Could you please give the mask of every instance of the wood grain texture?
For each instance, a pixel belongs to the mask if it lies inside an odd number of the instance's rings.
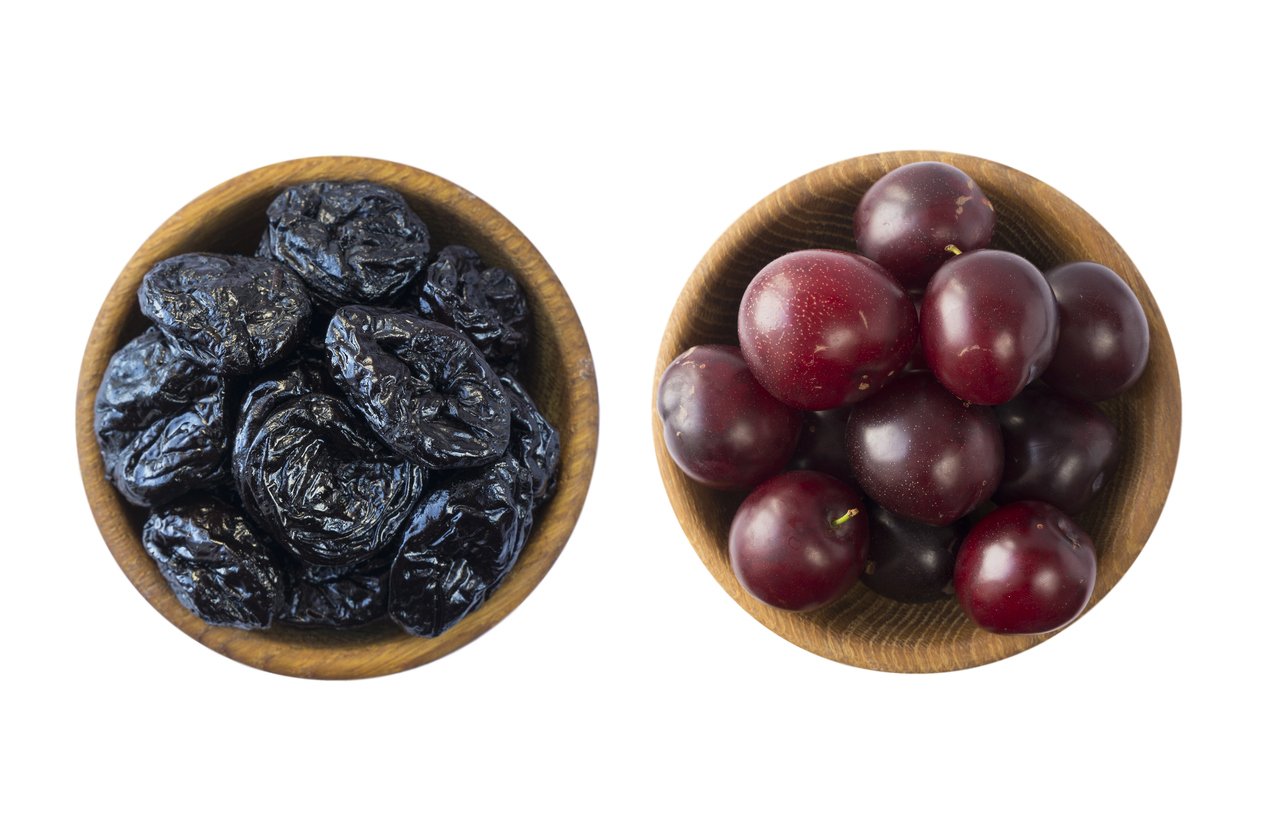
[[[252,171],[218,186],[184,207],[156,230],[125,266],[100,310],[86,348],[78,381],[76,423],[79,460],[87,497],[108,548],[136,588],[162,615],[199,642],[233,659],[272,672],[308,678],[362,678],[398,672],[432,661],[466,644],[493,627],[527,597],[557,559],[576,522],[588,490],[595,459],[598,424],[598,400],[594,369],[585,333],[564,288],[540,253],[508,220],[472,194],[433,174],[392,162],[352,157],[318,157],[281,163]],[[484,605],[446,633],[434,639],[413,638],[387,622],[346,632],[277,626],[263,632],[209,626],[181,606],[142,547],[139,534],[147,513],[126,503],[107,482],[93,430],[93,406],[102,375],[113,352],[148,326],[138,309],[136,293],[144,273],[157,261],[182,252],[207,251],[252,254],[264,227],[266,206],[288,186],[320,179],[375,182],[398,190],[431,228],[434,252],[455,241],[474,247],[488,264],[502,267],[515,274],[527,294],[534,320],[533,340],[523,363],[521,379],[561,435],[562,453],[557,493],[536,519],[531,538],[513,571]]]
[[[708,251],[683,288],[660,346],[655,377],[684,349],[703,343],[737,344],[736,316],[744,289],[764,264],[790,251],[807,248],[855,249],[851,218],[861,196],[880,176],[903,164],[926,160],[946,161],[970,173],[994,203],[998,222],[992,246],[1020,253],[1042,269],[1073,260],[1094,260],[1115,270],[1135,292],[1146,313],[1151,331],[1150,361],[1141,381],[1126,394],[1101,405],[1118,426],[1123,444],[1120,463],[1111,481],[1079,520],[1094,540],[1099,557],[1098,579],[1090,608],[1110,592],[1141,551],[1161,513],[1174,473],[1180,439],[1181,405],[1178,371],[1166,324],[1142,276],[1114,239],[1080,207],[1044,183],[1011,168],[982,159],[952,153],[911,151],[876,154],[845,161],[812,172],[769,195],[737,220]],[[953,599],[925,605],[905,605],[880,597],[861,584],[830,607],[800,615],[765,606],[743,591],[730,568],[726,547],[729,524],[742,496],[716,492],[688,480],[668,457],[654,407],[653,420],[656,452],[661,474],[677,517],[704,564],[732,598],[764,625],[796,645],[825,657],[860,667],[897,672],[938,672],[976,666],[1011,656],[1045,640],[1051,636],[996,636],[974,627]]]

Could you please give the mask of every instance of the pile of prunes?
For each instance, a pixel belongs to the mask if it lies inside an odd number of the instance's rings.
[[[558,434],[516,378],[531,329],[526,296],[510,272],[486,265],[471,248],[452,244],[431,257],[430,231],[398,192],[369,182],[314,182],[291,187],[272,201],[256,257],[190,252],[159,262],[143,277],[139,308],[154,325],[119,350],[108,364],[95,404],[95,429],[108,479],[129,502],[150,509],[142,541],[181,604],[212,625],[258,630],[277,624],[348,629],[388,617],[412,635],[436,637],[481,605],[515,566],[539,510],[555,490],[560,450]]]

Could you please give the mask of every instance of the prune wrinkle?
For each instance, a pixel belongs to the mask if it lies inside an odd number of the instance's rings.
[[[556,488],[560,454],[559,434],[554,426],[549,422],[517,379],[510,375],[500,375],[500,379],[511,405],[511,433],[508,452],[520,465],[528,481],[532,498],[532,506],[536,508],[552,496]]]
[[[278,196],[267,209],[268,227],[260,244],[259,253],[283,263],[300,275],[321,306],[332,308],[351,303],[386,303],[402,294],[411,282],[424,273],[430,253],[430,234],[424,222],[412,211],[403,197],[391,189],[369,182],[323,182],[295,185]]]
[[[388,609],[388,591],[392,557],[381,554],[348,568],[320,567],[296,564],[290,579],[285,603],[279,620],[299,626],[346,628],[361,626],[386,616]]]
[[[487,468],[448,474],[427,493],[402,537],[391,575],[390,614],[401,627],[416,635],[433,636],[445,631],[482,603],[488,593],[509,573],[523,549],[531,518],[530,492],[519,487],[524,476],[516,461],[506,457]]]
[[[498,370],[515,373],[519,365],[519,356],[529,342],[530,315],[527,301],[517,281],[509,272],[497,267],[487,268],[474,249],[453,244],[443,249],[431,265],[419,292],[418,307],[422,316],[441,322],[464,333]]]
[[[502,455],[507,448],[511,426],[511,405],[495,372],[469,340],[447,326],[393,310],[356,306],[340,308],[330,323],[326,340],[332,375],[344,393],[382,440],[402,456],[436,470],[484,465]]]
[[[261,537],[238,511],[209,495],[193,495],[170,506],[153,511],[141,532],[143,545],[181,604],[209,624],[247,629],[257,629],[269,627],[283,602],[284,578],[277,559]]]
[[[347,566],[365,560],[382,549],[409,518],[424,486],[424,469],[388,451],[358,420],[345,403],[331,396],[315,393],[284,402],[258,424],[253,436],[238,437],[237,448],[245,448],[234,468],[239,492],[248,511],[293,555],[312,565]]]
[[[310,301],[302,280],[284,265],[271,261],[242,256],[193,253],[175,256],[157,263],[144,277],[138,293],[141,312],[158,326],[184,356],[214,372],[229,375],[246,375],[273,364],[292,352],[306,334],[311,312]]]
[[[182,356],[156,328],[150,328],[120,349],[108,362],[94,406],[94,427],[107,477],[129,502],[145,507],[166,503],[198,487],[211,485],[225,477],[229,436],[225,419],[226,392],[223,380]]]

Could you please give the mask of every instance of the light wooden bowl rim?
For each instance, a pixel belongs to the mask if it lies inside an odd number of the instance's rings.
[[[1142,494],[1122,494],[1122,531],[1107,534],[1115,549],[1101,565],[1089,612],[1129,569],[1152,532],[1168,494],[1176,465],[1181,427],[1181,396],[1176,362],[1165,321],[1136,267],[1108,232],[1081,207],[1045,183],[1015,169],[977,157],[941,151],[895,151],[852,158],[817,169],[771,193],[739,217],[710,247],[683,287],[662,340],[654,375],[652,423],[659,469],[676,517],[704,565],[733,600],[768,629],[798,646],[829,659],[863,668],[894,672],[939,672],[975,667],[1015,655],[1056,635],[998,636],[980,630],[964,620],[943,628],[956,642],[948,649],[907,638],[930,608],[954,602],[900,606],[898,613],[876,604],[893,605],[861,586],[818,613],[798,614],[767,607],[745,592],[733,575],[727,556],[725,531],[715,533],[713,513],[721,497],[686,478],[673,463],[665,447],[656,407],[656,382],[672,360],[687,347],[685,330],[712,326],[715,307],[729,301],[731,289],[723,285],[724,273],[741,271],[740,258],[754,248],[772,248],[799,241],[776,224],[791,216],[804,229],[831,221],[820,215],[819,202],[853,200],[883,173],[910,162],[933,160],[950,163],[968,172],[995,202],[1018,200],[1018,204],[1072,233],[1071,248],[1097,254],[1091,258],[1116,270],[1135,291],[1148,316],[1153,346],[1146,375],[1121,400],[1143,391],[1160,418],[1139,420],[1139,435],[1132,438],[1142,459],[1129,462],[1142,477]],[[856,638],[849,624],[895,621],[897,636]],[[734,324],[723,342],[735,343]],[[700,324],[689,324],[698,313],[707,316]]]
[[[593,473],[598,433],[598,392],[589,345],[574,307],[555,273],[530,241],[501,214],[473,194],[434,174],[395,162],[354,156],[325,156],[290,160],[252,170],[210,189],[171,216],[145,242],[125,266],[103,304],[88,339],[79,375],[76,403],[76,434],[80,469],[88,501],[106,545],[128,578],[155,609],[193,639],[236,661],[278,674],[319,679],[365,678],[399,672],[433,661],[465,645],[492,628],[525,599],[554,564],[577,522]],[[143,274],[158,260],[189,249],[180,247],[203,226],[224,219],[243,203],[265,202],[289,185],[318,179],[371,180],[400,190],[426,220],[425,203],[437,205],[457,222],[479,230],[492,247],[481,252],[486,259],[514,271],[529,296],[537,320],[545,316],[561,350],[561,366],[548,366],[549,385],[560,384],[566,418],[556,424],[563,437],[560,478],[555,496],[542,513],[514,570],[482,607],[436,639],[415,638],[386,623],[340,632],[278,627],[265,631],[247,631],[208,625],[182,607],[145,553],[125,502],[106,480],[93,429],[93,410],[97,390],[122,326],[137,311],[136,292]]]

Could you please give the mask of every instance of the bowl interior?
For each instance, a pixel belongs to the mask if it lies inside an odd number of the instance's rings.
[[[380,675],[405,670],[447,654],[488,630],[523,600],[553,564],[574,526],[589,485],[595,454],[598,409],[594,371],[585,334],[565,291],[542,256],[510,222],[472,194],[430,173],[394,163],[353,157],[320,157],[276,164],[247,173],[209,191],[175,214],[145,242],[124,268],[101,309],[86,348],[76,402],[77,441],[85,489],[102,534],[120,566],[149,602],[189,635],[231,658],[274,672],[316,678],[348,678]],[[106,481],[92,426],[93,402],[110,355],[149,325],[138,309],[136,293],[145,272],[157,261],[179,253],[201,251],[253,254],[264,229],[266,207],[285,187],[318,179],[373,181],[399,190],[430,228],[434,251],[454,242],[474,247],[489,264],[505,268],[517,276],[529,299],[534,327],[520,379],[561,435],[562,454],[557,494],[537,515],[532,535],[515,568],[483,606],[434,640],[411,637],[387,622],[341,631],[275,626],[263,632],[209,626],[180,606],[140,544],[140,532],[148,512],[126,503]]]
[[[678,300],[660,348],[656,379],[679,352],[701,343],[736,344],[737,311],[745,287],[766,263],[790,251],[807,248],[855,249],[851,217],[862,195],[879,177],[902,164],[934,159],[956,165],[973,177],[993,202],[998,220],[992,247],[1018,252],[1041,269],[1076,260],[1092,260],[1109,266],[1131,286],[1146,312],[1151,332],[1150,364],[1135,388],[1102,405],[1123,437],[1120,463],[1110,482],[1079,519],[1097,546],[1099,573],[1091,607],[1107,594],[1133,562],[1155,525],[1172,481],[1180,434],[1180,390],[1175,358],[1164,319],[1137,269],[1113,238],[1079,206],[1042,182],[1013,169],[983,159],[948,153],[909,151],[871,155],[834,164],[804,176],[765,198],[739,219],[715,243],[696,268]],[[679,521],[708,569],[731,596],[754,617],[785,638],[820,655],[857,666],[889,671],[926,672],[970,667],[1010,656],[1050,636],[997,636],[976,628],[953,600],[910,606],[880,597],[861,584],[837,602],[813,613],[788,613],[761,604],[741,589],[729,565],[725,546],[731,519],[743,495],[713,491],[686,478],[668,457],[654,409],[654,430],[659,468]]]

